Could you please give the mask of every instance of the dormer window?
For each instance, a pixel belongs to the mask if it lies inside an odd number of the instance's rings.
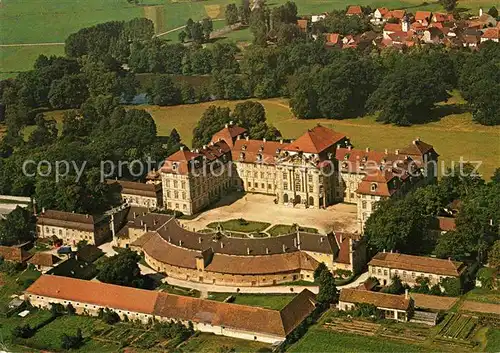
[[[241,159],[239,160],[244,160],[245,158],[245,153],[241,152],[239,158]]]
[[[263,152],[264,148],[264,147],[262,144],[259,149],[259,152]]]
[[[245,151],[247,147],[248,146],[244,145],[242,147],[242,151]]]
[[[257,157],[257,161],[262,161],[263,157],[262,154],[258,154]]]
[[[376,183],[372,183],[371,186],[371,191],[374,192],[377,190],[377,185]]]
[[[348,160],[349,158],[349,154],[345,154],[344,159],[344,160]]]
[[[178,163],[174,162],[172,165],[172,168],[174,171],[177,170],[178,166]]]
[[[367,162],[367,156],[365,156],[362,158],[362,162]]]

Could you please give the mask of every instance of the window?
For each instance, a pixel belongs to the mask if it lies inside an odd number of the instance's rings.
[[[350,196],[351,199],[354,198],[354,192],[353,194],[351,191]]]
[[[388,272],[387,274],[387,270],[384,270],[384,276],[387,276]]]
[[[286,182],[283,183],[283,188],[284,190],[288,190],[288,183]]]
[[[287,178],[287,172],[283,172],[283,179],[286,180]]]
[[[171,196],[171,194],[169,190],[167,190],[167,197],[170,198]]]
[[[373,183],[371,185],[371,191],[374,192],[377,190],[377,184]]]
[[[309,188],[309,192],[312,193],[313,191],[313,185],[309,185],[308,188]]]
[[[186,184],[185,181],[182,181],[181,184],[181,188],[184,189],[186,188]]]
[[[308,176],[308,182],[312,182],[313,181],[313,177],[310,173]]]
[[[173,185],[174,183],[174,188],[177,188],[178,186],[178,181],[176,180],[174,180]]]
[[[182,197],[185,201],[186,197],[186,192],[183,192],[182,195]]]
[[[260,178],[263,179],[264,177],[264,172],[261,172],[260,174]]]
[[[183,209],[186,210],[187,209],[187,205],[185,204],[183,204]]]
[[[367,207],[367,202],[366,201],[362,201],[362,209],[366,209]]]
[[[416,276],[415,272],[412,272],[412,278],[415,278]]]
[[[272,189],[272,185],[270,184],[268,184],[268,189]]]
[[[258,178],[258,172],[254,172],[253,176],[254,174],[254,178]]]
[[[381,269],[378,269],[378,273],[380,276],[382,272]]]
[[[261,185],[262,190],[263,189],[265,188],[265,184],[263,182]]]
[[[177,199],[179,197],[178,192],[179,191],[174,191],[174,198]]]

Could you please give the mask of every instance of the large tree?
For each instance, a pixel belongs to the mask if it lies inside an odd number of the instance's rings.
[[[322,271],[318,279],[319,285],[319,290],[318,294],[316,298],[320,303],[325,304],[332,304],[337,301],[338,297],[337,287],[336,287],[334,278],[331,272],[327,271]]]
[[[438,2],[442,5],[445,10],[450,12],[454,10],[455,10],[456,6],[457,6],[458,0],[439,0]]]
[[[99,272],[97,279],[103,282],[120,285],[140,288],[144,286],[144,280],[141,275],[138,263],[140,259],[139,255],[129,249],[123,249],[117,254],[111,257],[105,259]]]
[[[181,103],[181,94],[180,89],[176,86],[171,78],[167,76],[159,76],[155,81],[152,90],[151,95],[151,99],[153,103],[157,105],[164,106],[175,105]]]
[[[192,143],[193,147],[197,148],[209,143],[213,135],[224,127],[224,125],[231,121],[230,109],[221,107],[213,106],[213,105],[206,109],[193,131],[193,139]]]
[[[226,5],[225,12],[226,23],[229,25],[232,25],[238,22],[238,9],[236,5],[236,4],[233,3],[231,4]]]
[[[35,229],[35,219],[29,208],[28,209],[17,207],[16,209],[7,215],[5,220],[0,220],[0,245],[5,245],[9,246],[11,245],[20,244],[24,242],[33,240]]]

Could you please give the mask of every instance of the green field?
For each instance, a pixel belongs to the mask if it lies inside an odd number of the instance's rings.
[[[264,230],[271,225],[268,223],[252,221],[247,221],[236,219],[232,219],[234,220],[230,220],[222,222],[214,222],[207,225],[208,228],[216,229],[220,225],[223,230],[230,231],[248,233],[260,232]]]
[[[185,344],[181,346],[182,352],[210,353],[225,352],[251,353],[256,352],[272,352],[270,345],[259,342],[244,340],[204,333],[199,333],[199,334],[189,339]]]
[[[382,352],[386,353],[393,352],[425,352],[429,349],[419,346],[401,342],[392,341],[388,339],[343,333],[324,329],[317,327],[311,327],[304,337],[295,344],[287,351],[292,352],[354,352],[358,353],[363,352]]]
[[[288,225],[278,224],[276,225],[275,225],[266,232],[273,236],[277,236],[287,234],[289,234],[296,231],[296,227],[292,225]],[[318,230],[314,228],[300,227],[299,225],[299,230],[303,232],[314,233],[318,233]]]
[[[219,301],[224,301],[228,297],[232,295],[236,298],[232,303],[244,305],[255,306],[273,310],[280,310],[284,307],[294,298],[295,294],[282,294],[284,295],[276,294],[245,294],[223,293],[217,293],[209,293],[208,299]]]
[[[346,134],[356,148],[370,148],[381,151],[385,149],[393,150],[404,147],[409,144],[417,137],[426,142],[432,144],[440,155],[440,160],[445,162],[445,166],[449,167],[452,161],[458,162],[462,156],[464,160],[483,162],[479,170],[486,179],[490,178],[495,168],[500,167],[500,127],[491,127],[473,123],[470,113],[452,114],[444,116],[438,121],[410,127],[401,127],[382,124],[376,121],[374,115],[361,118],[338,120],[315,119],[307,120],[296,119],[291,112],[285,99],[269,99],[260,101],[265,107],[268,121],[280,130],[284,138],[295,138],[304,133],[306,129],[311,128],[320,123],[325,126]],[[149,112],[153,117],[157,125],[158,134],[168,136],[173,128],[177,129],[184,143],[191,146],[192,131],[204,111],[211,105],[225,106],[233,108],[239,101],[215,101],[207,103],[166,107],[152,106],[138,106]],[[55,111],[46,115],[61,121],[63,112]],[[449,100],[448,104],[460,104],[461,98],[456,95]]]
[[[164,23],[160,32],[177,28],[185,24],[187,18],[200,19],[207,16],[218,18],[224,17],[224,8],[226,4],[239,1],[229,0],[184,1],[166,0],[141,0],[141,6],[131,5],[125,0],[2,0],[0,7],[0,44],[51,43],[59,43],[64,41],[68,35],[82,28],[101,23],[114,20],[126,20],[144,16],[143,6],[152,5],[164,5]],[[303,15],[323,12],[344,8],[349,4],[369,5],[373,7],[384,6],[391,8],[406,8],[412,12],[419,9],[434,10],[442,10],[440,6],[435,2],[426,3],[420,0],[359,0],[355,1],[339,0],[296,0],[299,11]],[[62,47],[48,46],[38,46],[34,47],[10,48],[0,47],[0,79],[11,77],[18,71],[30,70],[34,59],[40,54],[52,55],[57,54],[62,54]],[[494,5],[500,7],[499,0],[461,0],[459,6],[475,13],[479,7],[489,8]],[[248,28],[225,35],[230,40],[245,41],[251,38]],[[170,40],[177,41],[177,30],[161,37]],[[274,6],[284,3],[286,0],[277,0],[267,4]],[[222,26],[222,22],[215,25],[217,27]]]

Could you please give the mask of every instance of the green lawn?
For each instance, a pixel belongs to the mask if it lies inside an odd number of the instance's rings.
[[[257,233],[263,231],[271,225],[269,223],[252,221],[244,220],[235,219],[222,222],[214,222],[207,225],[208,228],[216,229],[220,225],[223,230],[238,232],[251,233]]]
[[[271,352],[271,346],[264,343],[238,339],[205,333],[199,333],[199,334],[189,339],[186,344],[182,345],[181,348],[183,352],[209,353],[226,352],[236,352],[241,353],[246,352],[250,353],[259,352]]]
[[[60,45],[46,45],[42,46],[16,47],[0,47],[0,79],[3,79],[13,77],[20,72],[32,69],[34,63],[38,56],[42,53],[48,56],[57,55],[55,56],[60,56],[64,55],[64,46]]]
[[[40,277],[41,273],[35,270],[26,270],[10,276],[5,273],[0,272],[0,304],[6,304],[10,301],[13,294],[20,294],[33,282]]]
[[[485,288],[480,288],[478,287],[466,293],[464,297],[465,300],[469,300],[487,303],[498,304],[500,304],[500,290],[489,290]]]
[[[500,330],[495,328],[489,328],[486,335],[487,340],[487,344],[485,350],[487,352],[493,353],[494,352],[500,352]]]
[[[232,303],[244,305],[255,306],[275,310],[280,310],[290,302],[294,298],[295,294],[276,294],[278,295],[270,294],[247,294],[225,293],[217,293],[213,292],[209,294],[208,299],[219,301],[223,301],[229,296],[233,295],[236,299]]]
[[[266,232],[272,236],[276,236],[280,235],[289,234],[296,231],[296,227],[292,225],[288,225],[278,224],[279,225],[275,225]],[[299,231],[303,232],[314,233],[318,233],[318,230],[314,228],[302,227],[299,226]]]
[[[430,351],[423,347],[406,343],[393,341],[386,338],[364,336],[338,332],[324,329],[315,326],[310,328],[306,335],[286,351],[293,352],[339,352],[343,353],[348,352],[382,352],[386,353],[393,352],[425,352]]]

